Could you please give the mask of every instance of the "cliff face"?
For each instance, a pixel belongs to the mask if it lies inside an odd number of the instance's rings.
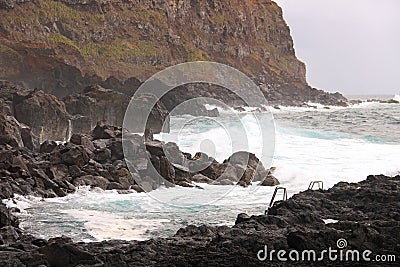
[[[272,0],[215,0],[205,1],[185,0],[153,1],[131,0],[61,0],[57,1],[41,0],[28,1],[0,0],[0,78],[24,83],[29,87],[38,87],[59,96],[64,96],[74,91],[112,76],[122,80],[132,77],[138,77],[142,81],[159,70],[178,63],[199,60],[209,60],[224,63],[237,68],[261,83],[266,83],[271,87],[278,85],[302,90],[307,87],[304,64],[296,58],[289,29],[282,16],[282,9]]]

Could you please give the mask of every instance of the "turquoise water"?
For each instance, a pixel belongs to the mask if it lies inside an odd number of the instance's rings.
[[[180,227],[190,224],[232,225],[238,213],[261,214],[269,202],[274,188],[253,185],[248,188],[229,186],[214,186],[201,184],[204,190],[178,187],[154,190],[151,194],[137,193],[122,195],[112,191],[90,190],[84,187],[74,194],[65,197],[43,201],[39,199],[18,197],[15,201],[24,212],[21,216],[22,225],[27,231],[46,238],[63,234],[72,237],[76,240],[91,241],[109,239],[145,239],[153,237],[173,235]],[[272,110],[275,120],[274,145],[268,148],[274,148],[271,163],[267,156],[263,164],[276,166],[275,175],[284,187],[288,188],[290,195],[306,189],[310,181],[323,179],[325,187],[329,187],[340,181],[356,182],[365,179],[368,174],[397,174],[400,170],[400,105],[371,103],[365,103],[347,108],[284,108]],[[191,116],[176,117],[172,118],[172,134],[157,136],[165,140],[176,141],[182,150],[193,153],[202,149],[201,139],[211,140],[215,147],[207,147],[217,160],[222,161],[232,154],[232,144],[241,140],[247,140],[250,150],[260,156],[263,152],[260,148],[256,123],[248,113],[222,112],[220,121],[225,127],[207,120],[183,127]],[[244,122],[248,137],[234,140],[226,129],[240,129],[239,122]]]

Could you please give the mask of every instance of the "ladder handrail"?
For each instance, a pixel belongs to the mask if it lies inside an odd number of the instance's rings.
[[[311,182],[310,183],[308,189],[308,190],[312,190],[315,184],[316,184],[318,185],[318,189],[323,190],[323,181],[313,181]]]
[[[273,206],[276,195],[279,190],[283,190],[283,199],[281,200],[286,201],[288,199],[287,196],[287,189],[284,187],[276,187],[275,189],[272,197],[268,208],[265,210],[265,214],[268,214],[268,210]]]

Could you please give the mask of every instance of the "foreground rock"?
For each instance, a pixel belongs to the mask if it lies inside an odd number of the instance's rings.
[[[259,215],[251,216],[240,214],[233,227],[221,226],[190,226],[180,229],[173,237],[153,239],[141,242],[133,241],[106,241],[98,243],[73,243],[69,238],[55,238],[47,241],[24,235],[20,231],[8,210],[0,205],[1,233],[16,231],[10,237],[2,237],[10,242],[8,247],[0,246],[0,265],[34,265],[43,264],[47,266],[90,266],[94,265],[119,266],[157,266],[162,265],[187,266],[259,266],[264,263],[257,260],[257,253],[267,245],[269,251],[282,249],[287,251],[296,250],[301,253],[305,250],[315,249],[318,253],[327,248],[337,249],[337,240],[341,238],[348,242],[344,250],[372,250],[371,258],[375,255],[395,255],[395,261],[400,261],[400,248],[397,243],[400,233],[400,176],[389,177],[381,176],[369,176],[366,180],[359,183],[339,183],[329,190],[323,191],[304,191],[283,202],[277,202],[270,210],[268,215]],[[317,265],[343,266],[343,261],[330,261],[326,258],[316,263]],[[289,262],[284,265],[314,265],[312,261]],[[282,266],[275,256],[272,262],[268,260],[264,264],[275,266]],[[346,264],[360,264],[364,267],[367,262],[346,262]],[[333,223],[324,223],[329,219],[334,220]]]

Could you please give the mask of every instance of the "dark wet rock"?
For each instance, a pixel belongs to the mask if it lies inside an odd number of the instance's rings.
[[[240,170],[241,175],[240,179],[237,184],[241,186],[246,187],[250,185],[251,184],[256,173],[255,169],[254,169],[250,166],[242,166],[236,165]]]
[[[86,134],[90,133],[93,128],[92,126],[93,122],[92,122],[91,118],[88,117],[83,115],[78,114],[76,115],[71,116],[70,120],[71,122],[71,133],[76,134]]]
[[[7,226],[18,227],[19,223],[18,220],[3,203],[0,203],[0,228],[6,227]]]
[[[190,115],[198,117],[199,116],[213,117],[217,117],[220,115],[217,107],[210,110],[203,105],[208,103],[206,102],[202,103],[201,101],[192,101],[191,100],[190,105],[185,105],[185,104],[180,106],[176,109],[173,109],[172,114],[173,116],[182,115]]]
[[[223,172],[219,177],[218,179],[223,180],[229,180],[235,183],[239,181],[241,176],[244,175],[245,168],[242,167],[238,165],[233,165],[225,163],[224,163],[220,166],[223,166]]]
[[[126,95],[113,90],[105,89],[98,85],[93,86],[90,86],[84,89],[83,93],[75,93],[63,99],[65,103],[67,111],[74,116],[85,116],[90,123],[89,129],[93,129],[98,121],[107,121],[110,125],[117,126],[122,126],[124,115],[130,98]]]
[[[104,177],[98,176],[89,175],[85,175],[74,179],[72,183],[76,186],[84,186],[88,185],[94,187],[98,187],[104,190],[106,190],[107,189],[110,182],[106,179]]]
[[[21,123],[20,126],[21,124],[20,132],[22,141],[25,147],[32,151],[37,149],[39,146],[39,139],[32,133],[31,128]]]
[[[196,174],[191,177],[191,179],[193,182],[202,183],[207,183],[209,184],[215,181],[201,174]]]
[[[93,159],[100,163],[105,163],[111,160],[111,153],[110,149],[104,148],[100,148],[102,149],[96,149],[94,152],[94,154]]]
[[[190,159],[191,155],[188,157],[187,153],[186,155],[181,151],[180,150],[177,144],[172,142],[169,142],[165,144],[164,143],[163,148],[164,152],[166,156],[171,162],[173,164],[175,164],[185,166],[186,164],[186,160]]]
[[[368,99],[367,102],[376,102],[386,104],[399,104],[400,102],[394,99],[385,100],[379,99]]]
[[[48,263],[52,266],[68,266],[87,265],[91,265],[100,264],[101,262],[94,256],[88,252],[80,248],[68,243],[51,242],[47,245],[39,248],[39,252],[44,255],[44,257]]]
[[[235,108],[234,106],[234,110],[241,112],[244,112],[245,110],[245,108],[240,106],[236,106]]]
[[[259,185],[264,186],[273,186],[278,185],[280,184],[277,178],[271,174],[268,174],[265,178]]]
[[[203,162],[207,165],[209,165],[204,169],[202,169],[201,168],[200,173],[213,180],[215,180],[219,178],[224,172],[227,166],[227,164],[221,164],[215,160],[210,158],[210,159],[205,160]],[[209,160],[210,160],[212,161],[210,162]]]
[[[264,180],[265,178],[268,174],[268,172],[258,158],[252,153],[244,151],[238,151],[240,152],[236,152],[225,161],[229,162],[231,164],[235,164],[247,166],[252,168],[251,169],[255,171],[253,172],[254,176],[254,177],[250,180],[255,182]]]
[[[240,223],[243,222],[250,220],[251,217],[245,213],[241,213],[239,214],[238,215],[236,219],[235,224],[236,225]]]
[[[40,91],[36,92],[32,92],[26,96],[16,97],[14,99],[15,118],[19,121],[27,125],[31,128],[33,134],[38,137],[40,142],[47,140],[62,140],[66,139],[68,130],[68,115],[64,103],[54,96]]]
[[[275,203],[267,215],[256,215],[238,214],[234,227],[222,226],[192,225],[179,229],[173,237],[152,239],[145,241],[111,241],[84,243],[73,243],[69,238],[55,238],[48,241],[38,241],[34,238],[27,238],[8,226],[7,230],[11,247],[7,252],[9,262],[23,262],[27,257],[34,262],[47,262],[55,266],[98,265],[138,266],[161,265],[167,261],[169,265],[181,266],[186,265],[230,266],[234,265],[249,266],[259,266],[260,262],[257,258],[257,253],[267,245],[269,251],[283,249],[287,251],[295,249],[300,252],[311,249],[321,251],[330,247],[336,249],[336,243],[339,238],[347,239],[347,248],[361,251],[368,249],[378,254],[394,254],[399,259],[398,237],[400,233],[400,208],[399,197],[400,177],[370,176],[366,180],[359,183],[339,183],[327,190],[308,190],[295,195],[288,200]],[[0,205],[1,222],[11,226],[9,215],[3,216],[4,212],[9,213],[4,205]],[[330,262],[326,259],[319,264],[341,266],[342,262]],[[268,265],[283,266],[275,257]],[[153,189],[152,184],[143,182],[145,189]],[[338,222],[325,224],[324,219],[334,219]],[[180,181],[179,185],[192,187],[194,185]],[[110,188],[119,187],[118,183],[108,183]],[[0,252],[0,263],[5,259]],[[86,177],[92,182],[96,177]],[[24,251],[13,247],[24,248]],[[138,192],[139,186],[134,186]]]
[[[40,150],[38,150],[42,153],[50,153],[56,148],[58,144],[54,141],[51,141],[48,140],[44,141],[40,146]]]
[[[0,229],[0,244],[3,245],[8,245],[18,240],[19,236],[19,235],[15,228],[11,226],[5,226],[1,228]]]
[[[24,145],[21,135],[21,126],[19,122],[12,116],[6,115],[0,113],[0,145],[5,145],[7,144],[13,147],[23,147]]]
[[[92,132],[93,138],[94,140],[101,139],[109,139],[114,138],[118,135],[120,134],[117,127],[112,126],[106,123],[108,122],[105,121],[98,121]]]
[[[72,134],[72,135],[69,141],[77,145],[81,145],[88,151],[93,152],[95,149],[90,137],[82,134]]]
[[[129,96],[133,95],[134,93],[140,85],[142,83],[137,78],[133,77],[129,78],[123,82],[123,81],[118,80],[115,76],[111,76],[104,81],[100,83],[101,86],[105,88],[115,90],[125,94]]]
[[[83,146],[68,146],[64,147],[60,146],[60,148],[57,148],[55,152],[54,150],[51,155],[56,155],[55,158],[54,162],[57,163],[59,162],[58,159],[63,163],[70,166],[73,165],[82,166],[88,163],[90,158],[89,157]],[[56,158],[59,156],[60,154],[60,158]]]
[[[128,153],[128,151],[133,154],[137,153],[138,144],[130,141],[125,141],[127,140],[122,141],[121,138],[116,138],[110,141],[109,147],[111,154],[112,160],[114,161],[119,160],[123,160],[125,156],[124,151],[123,142],[126,144],[125,147],[127,149],[126,153]]]
[[[158,156],[156,157],[161,157],[165,155],[163,147],[163,143],[162,142],[157,140],[152,140],[154,141],[148,141],[145,143],[147,151],[149,151],[151,155]]]
[[[170,118],[168,115],[168,111],[162,102],[156,99],[154,95],[145,93],[147,94],[136,95],[131,101],[127,115],[129,116],[129,120],[126,120],[124,126],[130,132],[138,132],[143,133],[147,129],[151,129],[154,134],[162,132],[169,132],[170,128],[169,124]],[[149,111],[148,117],[144,111]],[[152,103],[156,103],[153,107]]]
[[[165,179],[170,182],[174,183],[175,175],[175,170],[173,166],[170,162],[167,157],[163,156],[161,156],[160,159],[160,175]]]

